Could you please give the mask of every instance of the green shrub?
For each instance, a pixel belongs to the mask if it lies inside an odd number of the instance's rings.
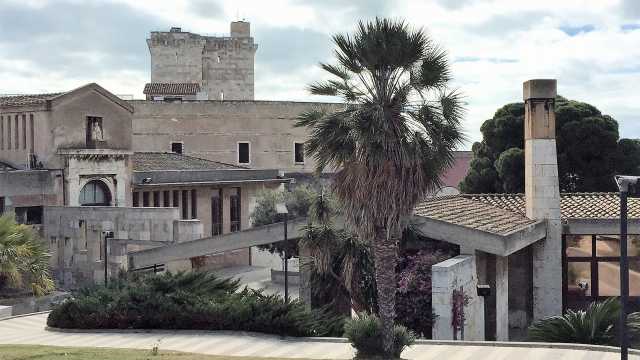
[[[374,315],[362,313],[356,318],[347,320],[344,328],[345,330],[344,336],[348,338],[352,345],[356,350],[356,358],[365,359],[378,358],[386,358],[384,352],[382,338],[382,325],[380,320]],[[398,359],[405,348],[415,343],[415,334],[402,325],[394,325],[394,344],[391,357]]]
[[[618,345],[617,330],[620,313],[620,304],[617,298],[613,297],[600,302],[593,302],[584,310],[568,310],[563,316],[554,316],[538,321],[529,327],[529,339],[533,341],[564,343],[576,343],[602,345]],[[640,314],[635,313],[628,315],[628,324],[631,336],[637,336],[640,329]]]
[[[89,329],[187,329],[210,330],[233,330],[250,331],[292,336],[323,336],[334,335],[331,325],[341,320],[328,317],[324,310],[309,311],[301,301],[291,301],[287,303],[278,295],[265,295],[258,291],[247,289],[237,292],[238,285],[236,281],[223,280],[210,273],[185,273],[139,276],[114,280],[107,286],[94,286],[82,289],[71,298],[54,307],[48,318],[47,323],[50,327]]]

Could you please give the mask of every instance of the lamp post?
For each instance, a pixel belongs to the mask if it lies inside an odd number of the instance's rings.
[[[640,177],[632,176],[623,176],[617,175],[615,179],[620,192],[620,299],[621,303],[620,324],[620,336],[621,360],[627,360],[629,344],[627,322],[627,307],[629,292],[629,276],[627,246],[627,230],[628,224],[627,220],[628,212],[628,205],[627,201],[630,192],[633,196],[635,192],[635,186]]]
[[[104,283],[106,287],[108,280],[108,239],[114,238],[113,237],[113,232],[111,231],[102,231],[103,238],[104,256]]]
[[[288,225],[287,226],[288,220],[288,210],[285,203],[276,204],[276,211],[279,215],[283,215],[284,219],[284,244],[283,248],[284,266],[284,280],[285,302],[289,302],[288,291],[288,257],[287,253],[288,241],[287,235]]]

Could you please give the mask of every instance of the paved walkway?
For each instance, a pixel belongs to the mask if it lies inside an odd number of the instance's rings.
[[[68,333],[45,331],[47,313],[15,318],[0,321],[0,344],[30,344],[64,346],[150,349],[157,343],[161,350],[170,350],[226,356],[249,356],[322,359],[349,359],[354,355],[349,343],[295,340],[284,340],[274,336],[258,335],[241,335],[237,333],[218,332],[214,333],[180,332],[134,333]],[[403,358],[418,360],[434,359],[461,360],[474,359],[509,360],[513,359],[522,360],[610,360],[619,359],[619,353],[551,348],[539,348],[504,346],[487,346],[418,344],[403,353]],[[630,359],[640,360],[640,356],[631,354]]]

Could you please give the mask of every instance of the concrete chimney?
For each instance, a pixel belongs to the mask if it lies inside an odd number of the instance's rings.
[[[532,219],[547,221],[547,234],[545,239],[533,245],[533,316],[535,320],[562,313],[562,242],[559,182],[556,145],[554,104],[557,91],[557,83],[555,79],[536,79],[527,81],[523,85],[523,96],[525,104],[525,194],[526,216]]]
[[[245,21],[235,21],[230,23],[230,36],[233,37],[250,37],[250,23]]]

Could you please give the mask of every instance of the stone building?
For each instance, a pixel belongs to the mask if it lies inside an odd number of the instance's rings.
[[[200,98],[215,100],[254,100],[254,63],[255,53],[258,47],[250,33],[250,23],[243,21],[236,21],[231,23],[230,30],[230,36],[226,37],[203,36],[183,31],[178,27],[171,28],[169,32],[152,32],[147,42],[151,57],[151,85],[158,86],[165,84],[183,84],[187,86],[199,85]],[[168,91],[164,93],[149,94],[153,99],[174,98],[176,94]]]

